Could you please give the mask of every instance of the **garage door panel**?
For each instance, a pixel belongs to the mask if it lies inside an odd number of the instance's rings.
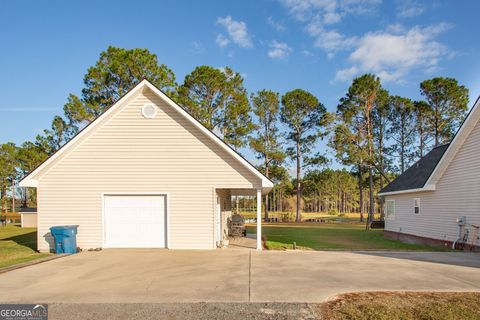
[[[104,200],[105,220],[105,247],[135,247],[139,248],[160,247],[165,247],[165,240],[166,236],[165,227],[165,220],[166,212],[164,195],[150,195],[146,196],[126,195],[107,195]]]

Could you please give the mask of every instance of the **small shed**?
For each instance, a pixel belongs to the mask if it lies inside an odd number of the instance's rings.
[[[32,227],[36,228],[37,226],[37,208],[34,208],[22,207],[19,212],[21,216],[21,227]]]

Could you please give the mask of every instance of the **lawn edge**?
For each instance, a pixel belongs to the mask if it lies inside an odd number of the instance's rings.
[[[67,256],[69,256],[69,254],[58,254],[54,255],[25,262],[17,264],[10,266],[0,268],[0,274],[19,269],[38,264],[46,262],[60,258]]]

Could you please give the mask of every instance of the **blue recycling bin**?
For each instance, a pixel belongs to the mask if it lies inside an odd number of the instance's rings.
[[[64,253],[69,254],[73,254],[77,252],[77,248],[76,239],[78,225],[70,225],[68,226],[55,226],[50,228],[51,233],[54,238],[55,242],[55,253],[60,254]]]

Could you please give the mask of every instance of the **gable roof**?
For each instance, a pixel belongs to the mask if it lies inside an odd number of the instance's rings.
[[[273,186],[273,182],[264,175],[242,156],[216,135],[212,131],[208,129],[184,109],[176,103],[164,93],[147,80],[144,79],[110,107],[104,110],[104,112],[88,125],[79,132],[70,140],[20,181],[19,185],[25,187],[37,187],[38,183],[37,176],[56,159],[62,156],[68,150],[72,148],[74,144],[89,132],[95,129],[101,121],[110,115],[116,109],[128,102],[140,92],[146,88],[150,89],[154,93],[189,121],[197,128],[244,166],[262,181],[262,188],[270,190]]]
[[[450,144],[446,144],[434,148],[427,154],[418,161],[395,179],[380,191],[380,194],[392,192],[422,188],[425,184]]]
[[[480,118],[480,97],[479,97],[458,130],[450,143],[432,149],[427,155],[423,157],[417,162],[380,191],[378,195],[382,196],[405,193],[428,191],[432,191],[436,189],[436,184],[443,175],[447,168],[458,152],[463,144],[474,128]]]

